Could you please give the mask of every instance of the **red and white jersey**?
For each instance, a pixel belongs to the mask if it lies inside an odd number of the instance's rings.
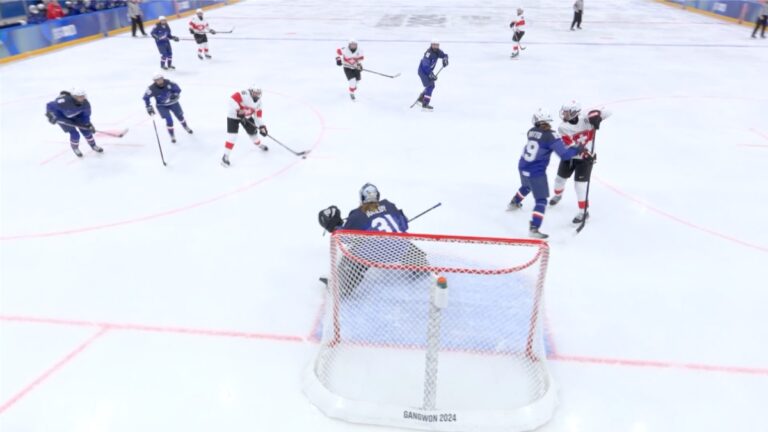
[[[591,151],[592,145],[595,135],[595,130],[589,121],[588,115],[583,115],[583,110],[576,125],[565,121],[558,126],[558,132],[567,148],[573,145],[580,145]],[[609,117],[611,113],[602,109],[600,112],[603,119]],[[578,154],[575,158],[582,158]]]
[[[512,30],[516,32],[519,31],[524,31],[526,22],[525,21],[524,15],[519,15],[515,18],[513,18],[512,23]]]
[[[238,117],[238,112],[242,113],[245,117],[253,117],[257,126],[262,126],[262,103],[260,97],[258,101],[254,101],[250,94],[250,90],[242,90],[231,95],[229,102],[228,118],[237,119]]]
[[[362,51],[359,46],[353,53],[348,46],[336,49],[337,57],[341,57],[343,67],[347,68],[358,69],[358,63],[365,59]]]
[[[189,23],[189,28],[196,34],[204,34],[209,32],[209,25],[204,19],[200,19],[198,15],[194,15]]]

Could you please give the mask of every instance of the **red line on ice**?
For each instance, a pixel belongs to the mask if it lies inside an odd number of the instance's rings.
[[[549,360],[566,362],[587,363],[606,365],[657,368],[682,369],[739,374],[768,375],[768,368],[755,368],[732,366],[724,366],[689,363],[680,363],[670,362],[607,358],[582,356],[564,355],[557,354],[548,357]]]
[[[80,354],[94,342],[106,333],[109,329],[102,327],[85,341],[58,361],[29,384],[20,391],[14,395],[0,406],[0,415],[11,407],[51,376],[62,369],[71,361]]]

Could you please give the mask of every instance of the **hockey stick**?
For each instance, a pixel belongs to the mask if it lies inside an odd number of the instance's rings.
[[[270,135],[266,136],[271,139],[284,148],[290,152],[297,156],[301,156],[302,158],[306,158],[306,155],[312,150],[306,150],[298,152],[292,149]]]
[[[423,96],[423,91],[422,94],[417,99],[410,107],[411,108],[413,108],[419,101]],[[440,69],[439,68],[436,74],[435,72],[435,77],[437,77],[444,68],[442,65]]]
[[[164,157],[161,145],[159,138],[159,135],[157,129],[155,120],[153,115],[152,120],[152,121],[155,133],[161,158],[161,160],[164,166],[167,166],[167,164],[164,158]]]
[[[409,223],[422,216],[441,206],[442,204],[443,203],[439,202],[438,203],[426,210],[409,219],[408,220]]]
[[[109,136],[121,138],[128,133],[128,129],[124,129],[117,132],[105,131],[95,130],[92,132],[98,133]],[[80,129],[84,126],[60,120],[57,120],[57,123],[60,124]]]
[[[402,73],[398,73],[394,75],[390,75],[378,72],[368,69],[363,69],[361,70],[367,72],[371,73],[385,77],[390,78],[396,78],[400,76],[401,74]]]
[[[215,33],[211,33],[214,34],[220,34],[218,33],[225,34],[230,34],[234,32],[235,27],[231,27],[233,28],[229,30],[215,30]]]
[[[587,218],[587,212],[589,205],[589,195],[591,180],[591,166],[590,168],[590,175],[587,184],[585,198],[585,206],[584,211],[583,218],[580,224],[576,230],[576,234],[580,233],[585,226]],[[593,137],[591,153],[594,155],[594,151],[596,143],[597,130],[596,129]],[[594,159],[593,161],[590,163],[594,163]]]

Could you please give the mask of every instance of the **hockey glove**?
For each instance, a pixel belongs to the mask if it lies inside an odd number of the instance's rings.
[[[217,32],[213,29],[211,29],[209,30],[210,34],[215,35],[216,33]]]
[[[588,120],[590,124],[594,127],[594,129],[598,130],[603,119],[602,118],[601,112],[598,110],[593,110],[588,113]]]
[[[93,133],[94,132],[96,132],[95,126],[91,123],[87,123],[82,125],[78,128],[87,130]]]
[[[57,122],[57,118],[53,112],[48,111],[46,114],[45,114],[48,120],[51,124],[56,124]]]
[[[596,163],[596,154],[594,154],[585,149],[580,155],[582,159],[586,162],[593,164]]]
[[[359,63],[356,65],[357,69],[362,71],[363,69],[363,65],[360,63]]]
[[[337,67],[338,66],[342,66],[342,62],[341,58],[337,57],[336,60]]]
[[[172,93],[168,101],[168,104],[173,104],[178,103],[179,99],[179,94],[177,93]]]
[[[246,116],[246,112],[243,110],[237,110],[236,114],[239,120],[240,119],[242,121],[244,120]]]
[[[267,129],[265,125],[263,125],[259,127],[259,131],[262,136],[267,136],[268,134],[268,133]]]
[[[449,61],[447,56],[442,59],[442,63],[443,67],[447,67],[449,65]]]
[[[178,38],[180,37],[174,36],[172,38],[175,42],[179,42],[180,39]]]
[[[431,71],[428,78],[433,81],[436,81],[437,80],[437,76],[433,73]]]
[[[151,105],[147,105],[146,108],[147,112],[150,116],[154,116],[156,114],[155,110]]]
[[[195,31],[194,30],[190,28],[189,30],[190,34],[194,35],[195,33]]]
[[[319,224],[327,231],[332,233],[342,225],[343,225],[343,220],[340,215],[340,210],[334,205],[333,205],[319,212],[318,217]]]

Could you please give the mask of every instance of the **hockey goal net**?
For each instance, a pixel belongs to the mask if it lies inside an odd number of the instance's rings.
[[[486,238],[350,231],[337,231],[331,237],[331,266],[319,339],[320,347],[317,357],[305,372],[304,389],[310,401],[328,416],[355,422],[444,431],[522,431],[535,429],[550,420],[556,404],[556,392],[546,366],[542,306],[544,281],[548,258],[548,244],[539,240]]]

